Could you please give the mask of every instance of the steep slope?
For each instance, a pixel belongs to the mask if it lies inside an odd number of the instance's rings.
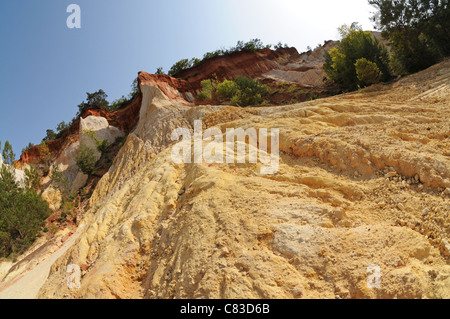
[[[390,85],[378,85],[359,92],[287,106],[243,109],[227,106],[194,106],[170,98],[140,74],[140,84],[143,95],[139,121],[108,171],[98,183],[83,221],[80,235],[73,246],[52,266],[49,277],[39,293],[39,298],[450,298],[450,209],[450,60]],[[203,129],[217,127],[223,132],[228,128],[280,128],[280,167],[275,175],[259,175],[261,164],[176,164],[170,155],[175,145],[170,136],[175,128],[186,128],[193,131],[195,119],[203,119]],[[69,289],[66,284],[67,267],[73,263],[82,269],[81,289]]]

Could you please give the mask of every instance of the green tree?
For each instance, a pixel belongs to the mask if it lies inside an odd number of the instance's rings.
[[[369,0],[369,4],[375,7],[377,11],[372,19],[376,24],[378,29],[382,31],[383,37],[389,40],[393,57],[393,65],[397,74],[412,73],[426,68],[439,61],[440,58],[450,55],[450,2],[447,0]]]
[[[232,105],[244,106],[257,105],[263,103],[264,99],[269,92],[269,86],[262,84],[257,80],[242,76],[238,76],[235,80],[235,83],[237,88],[231,100]]]
[[[211,79],[209,79],[201,81],[201,84],[202,90],[197,96],[198,99],[201,100],[215,99],[216,97],[216,91],[219,84],[220,83],[215,73]]]
[[[106,93],[101,89],[96,92],[92,93],[86,92],[87,97],[86,102],[82,102],[79,106],[78,104],[79,111],[79,115],[83,114],[86,110],[90,108],[107,110],[109,103],[106,99],[108,97]]]
[[[82,145],[79,150],[79,154],[75,159],[77,165],[84,174],[88,175],[92,175],[96,172],[95,171],[97,160],[94,153],[94,150],[84,145]]]
[[[242,76],[238,76],[234,81],[226,80],[220,83],[215,75],[214,78],[202,81],[201,83],[202,87],[202,91],[198,95],[198,99],[218,99],[226,101],[230,101],[233,105],[243,106],[256,105],[263,103],[270,90],[268,86],[261,83],[257,80]]]
[[[66,123],[65,121],[61,121],[63,122],[58,123],[56,127],[57,133],[55,134],[57,134],[56,138],[61,138],[64,134],[66,132],[69,130],[72,124],[73,123]]]
[[[111,145],[107,140],[102,140],[98,138],[95,132],[96,131],[88,130],[84,130],[83,133],[90,137],[95,143],[98,151],[103,154],[103,153],[107,152],[107,151]]]
[[[1,165],[0,166],[0,193],[3,192],[9,193],[15,190],[18,186],[15,179],[14,174],[14,170],[11,166],[7,166],[3,164]]]
[[[16,155],[14,154],[13,149],[11,145],[8,140],[7,140],[4,145],[4,147],[2,153],[3,160],[6,164],[11,165],[13,164]]]
[[[40,188],[40,178],[39,173],[36,168],[32,165],[30,167],[25,169],[24,172],[26,177],[26,181],[25,183],[27,187],[32,189],[37,190]]]
[[[264,45],[262,41],[260,39],[256,38],[244,43],[243,41],[238,41],[236,47],[233,48],[229,51],[236,52],[246,51],[249,52],[254,52],[258,50],[266,49],[271,48],[271,45]]]
[[[350,27],[345,25],[338,29],[341,34],[342,38],[339,44],[324,55],[325,58],[324,69],[330,79],[340,86],[342,90],[351,91],[356,89],[362,84],[358,79],[355,65],[358,59],[364,58],[375,64],[382,74],[381,80],[385,81],[390,78],[389,61],[387,50],[377,39],[372,36],[371,32],[363,31],[357,23],[353,23]]]

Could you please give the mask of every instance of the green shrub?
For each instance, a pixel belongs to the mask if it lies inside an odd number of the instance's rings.
[[[97,160],[94,154],[94,150],[84,145],[82,145],[79,151],[79,155],[75,159],[77,165],[84,174],[88,175],[92,175],[96,172],[95,171]]]
[[[277,42],[279,43],[275,45],[274,48],[276,50],[278,50],[282,48],[286,48],[290,47],[286,44],[283,45],[281,42]]]
[[[211,99],[211,95],[209,95],[206,93],[202,91],[197,94],[197,99],[200,101],[204,101],[210,99]]]
[[[242,106],[257,105],[262,103],[269,92],[269,86],[262,84],[257,80],[242,76],[238,76],[235,81],[226,80],[220,83],[217,78],[201,81],[202,90],[197,97],[199,100],[212,99],[218,98],[225,101],[229,101],[234,105]]]
[[[191,60],[183,59],[174,64],[171,68],[168,73],[171,76],[176,76],[176,74],[182,71],[193,67],[197,65],[206,60],[211,59],[215,57],[222,56],[238,52],[254,52],[258,50],[266,49],[270,49],[273,45],[264,45],[262,41],[256,38],[257,39],[252,39],[248,42],[240,41],[237,42],[236,46],[232,47],[228,49],[221,49],[211,52],[206,52],[201,60],[197,58],[192,58]],[[288,47],[286,44],[284,47]]]
[[[111,146],[107,140],[97,140],[97,150],[102,154],[108,151],[109,147]]]
[[[123,96],[121,98],[114,100],[111,104],[106,107],[106,109],[108,112],[112,112],[120,109],[127,105],[129,103],[129,99],[127,97]]]
[[[66,213],[68,212],[63,211],[60,215],[60,220],[59,218],[60,223],[64,223],[67,219],[66,219],[68,214]]]
[[[65,199],[69,196],[70,188],[70,182],[58,168],[56,165],[53,165],[51,171],[51,180],[53,185],[61,192],[63,199]]]
[[[0,257],[8,257],[12,252],[12,242],[10,234],[7,232],[0,231]]]
[[[361,83],[361,87],[379,83],[383,75],[376,64],[364,58],[356,60],[355,66],[357,77]]]
[[[26,168],[24,171],[24,172],[26,176],[26,186],[35,190],[38,190],[40,187],[40,178],[39,173],[33,165],[31,165],[30,168]]]

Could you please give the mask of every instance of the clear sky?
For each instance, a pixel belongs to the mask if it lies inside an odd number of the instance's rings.
[[[359,22],[367,30],[373,30],[373,24],[369,19],[373,10],[366,0],[168,0],[161,1],[147,0],[0,0],[0,139],[3,147],[5,139],[10,141],[18,158],[22,148],[30,142],[38,145],[46,133],[46,129],[54,129],[59,122],[72,120],[77,111],[77,107],[86,97],[86,93],[103,89],[111,101],[129,93],[131,84],[139,71],[154,73],[157,67],[163,67],[166,72],[174,63],[183,58],[202,57],[205,52],[234,46],[238,40],[247,41],[258,37],[266,44],[286,43],[301,52],[306,51],[307,46],[315,47],[327,40],[338,39],[337,26]],[[81,7],[81,29],[69,29],[65,23],[69,15],[65,10],[73,2]]]

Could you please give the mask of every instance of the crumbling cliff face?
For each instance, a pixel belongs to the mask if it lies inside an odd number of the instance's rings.
[[[97,184],[73,245],[53,265],[47,280],[40,290],[39,298],[450,298],[450,209],[450,109],[450,60],[389,85],[376,85],[361,91],[324,99],[279,107],[239,108],[228,106],[195,106],[157,85],[144,73],[139,74],[142,97],[137,123],[108,171]],[[223,133],[228,128],[279,128],[279,170],[273,175],[260,175],[261,163],[176,163],[171,156],[177,141],[172,140],[172,132],[179,127],[194,132],[195,120],[202,120],[204,129],[215,127]],[[81,288],[71,290],[66,283],[68,265],[78,265],[81,270]],[[204,152],[209,144],[203,143]]]
[[[240,75],[265,80],[267,84],[277,88],[277,84],[291,84],[300,88],[313,89],[316,93],[327,88],[323,81],[325,76],[322,66],[324,62],[323,53],[336,46],[337,42],[328,40],[323,46],[319,46],[315,49],[301,54],[294,48],[281,48],[275,51],[268,49],[255,52],[240,52],[210,59],[193,68],[179,73],[176,78],[165,75],[157,75],[144,72],[139,72],[138,80],[159,89],[171,100],[184,105],[198,104],[197,93],[201,91],[201,81],[216,76],[221,80],[228,79],[234,79]],[[76,156],[80,145],[80,122],[89,117],[105,118],[110,126],[116,128],[126,135],[136,128],[143,96],[139,96],[125,108],[112,112],[96,109],[89,109],[82,114],[65,133],[60,139],[46,142],[52,157],[52,163],[58,166],[72,183],[78,174],[73,160]],[[31,165],[43,169],[43,157],[38,144],[22,154],[19,161],[14,164],[17,168],[23,170]],[[283,94],[284,99],[291,100],[288,94]],[[49,182],[48,178],[43,180],[44,185]]]
[[[327,41],[323,46],[319,46],[315,49],[301,54],[294,48],[281,48],[274,51],[269,49],[259,50],[254,53],[250,52],[237,52],[230,55],[215,57],[187,70],[182,71],[174,76],[180,79],[183,79],[191,85],[194,89],[201,90],[201,81],[216,76],[220,80],[228,79],[232,80],[239,76],[246,76],[252,78],[271,80],[278,83],[287,82],[294,83],[302,87],[316,88],[325,88],[323,81],[326,75],[322,68],[324,61],[324,52],[328,51],[338,44],[334,41]]]

